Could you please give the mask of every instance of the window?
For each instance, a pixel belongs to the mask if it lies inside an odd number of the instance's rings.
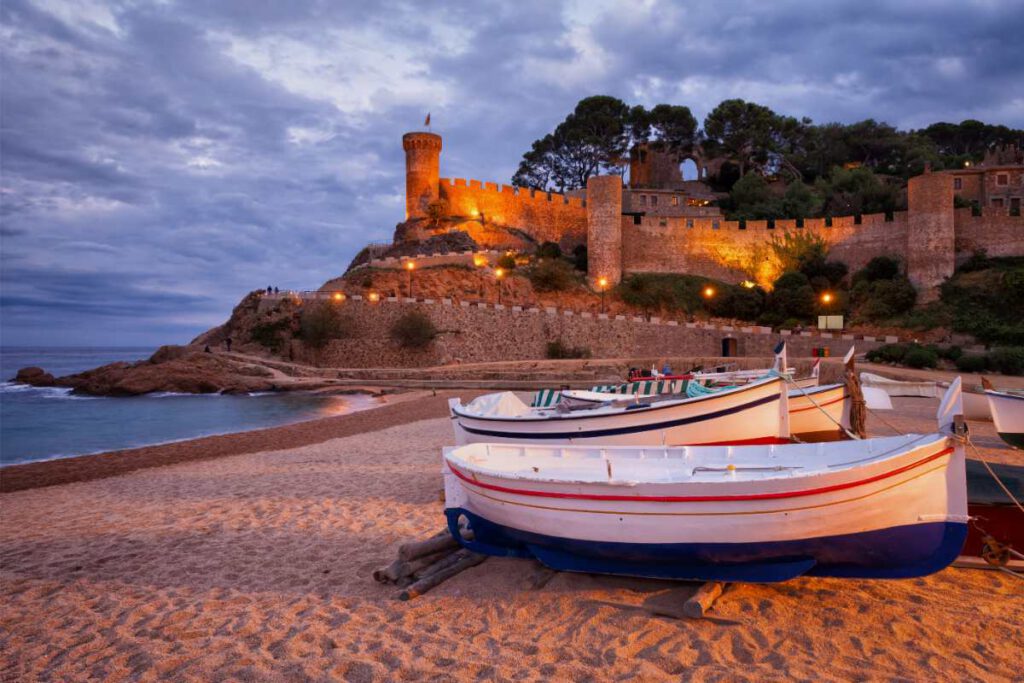
[[[686,228],[691,229],[694,227],[694,223],[693,219],[687,219],[686,222]]]
[[[991,206],[1000,208],[1004,206],[1004,199],[1002,198],[993,198],[991,201]]]
[[[646,195],[639,195],[640,203],[641,206],[646,206],[647,204],[647,199]]]
[[[641,214],[637,213],[633,215],[633,221],[634,225],[641,225],[642,223],[642,218]]]
[[[678,206],[679,202],[679,197],[673,194],[672,199],[672,206]]]
[[[651,206],[655,208],[658,204],[658,196],[656,195],[652,195],[651,198]]]
[[[957,190],[961,190],[962,188],[962,178],[957,177],[959,178],[954,178],[954,189]]]
[[[713,220],[712,223],[712,229],[714,230],[718,230],[720,226],[720,224],[719,220]]]
[[[996,175],[996,186],[1007,186],[1009,183],[1009,173],[1000,173]]]

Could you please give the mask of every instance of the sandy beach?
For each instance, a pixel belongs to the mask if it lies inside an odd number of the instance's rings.
[[[123,464],[124,454],[73,466],[50,463],[54,484],[1,495],[0,678],[5,681],[239,680],[243,681],[398,680],[1021,680],[1020,654],[1024,649],[1024,582],[997,572],[950,568],[928,578],[885,582],[798,579],[783,585],[731,585],[708,619],[689,622],[656,614],[677,609],[694,585],[561,573],[539,590],[531,587],[539,566],[531,561],[491,558],[410,603],[396,601],[397,588],[375,584],[369,573],[394,558],[399,543],[428,536],[443,526],[438,453],[452,438],[441,395],[371,411],[277,429],[154,447],[138,470]],[[928,431],[935,400],[896,399],[898,409],[884,418],[899,429]],[[989,423],[973,423],[974,439],[991,461],[1024,463],[1024,455],[1002,446]],[[873,433],[892,433],[873,420]]]

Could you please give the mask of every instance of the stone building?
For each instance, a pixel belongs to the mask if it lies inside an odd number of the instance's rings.
[[[626,187],[619,175],[589,178],[586,189],[562,194],[481,181],[440,178],[441,136],[415,131],[402,138],[406,156],[406,220],[396,232],[396,239],[415,241],[444,230],[462,230],[486,247],[515,238],[523,247],[546,241],[558,242],[565,252],[582,243],[587,246],[590,278],[616,284],[624,275],[637,272],[681,272],[732,282],[752,280],[768,286],[778,274],[765,254],[774,237],[786,232],[814,231],[828,243],[831,257],[845,262],[854,271],[881,254],[900,258],[923,303],[936,299],[941,282],[952,273],[956,264],[982,248],[991,256],[1024,256],[1024,220],[1016,210],[1024,193],[1024,164],[1018,150],[1000,150],[974,168],[923,174],[908,181],[908,212],[811,219],[780,219],[772,221],[728,221],[709,202],[715,198],[701,181],[683,181],[676,158],[649,148],[639,147],[631,161],[631,183]],[[979,201],[980,216],[968,208],[955,209],[955,194]],[[431,204],[440,203],[446,216],[443,224],[431,215]],[[698,177],[704,177],[708,166],[698,159]]]
[[[953,178],[953,192],[964,200],[995,210],[1006,209],[1019,214],[1024,196],[1024,151],[1012,145],[988,151],[982,162],[976,165],[969,165],[962,169],[947,171]]]

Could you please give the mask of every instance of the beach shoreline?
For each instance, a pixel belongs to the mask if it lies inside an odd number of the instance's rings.
[[[88,481],[129,473],[137,470],[255,452],[300,447],[350,435],[373,431],[403,423],[447,415],[447,397],[455,394],[425,391],[409,391],[378,396],[380,405],[343,415],[305,420],[278,426],[184,439],[132,448],[0,466],[0,493]]]

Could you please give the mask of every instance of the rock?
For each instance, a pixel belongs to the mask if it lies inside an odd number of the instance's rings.
[[[211,354],[188,349],[183,355],[157,363],[146,361],[138,363],[115,363],[57,380],[60,385],[72,387],[76,392],[94,395],[117,396],[130,396],[156,392],[195,393],[217,393],[228,390],[232,393],[243,393],[270,390],[272,373],[255,373],[251,364],[240,364],[220,354]],[[179,353],[175,350],[167,354],[173,356]]]
[[[19,369],[13,381],[33,386],[44,387],[56,386],[57,382],[55,377],[42,368],[33,366]]]
[[[197,350],[189,346],[173,345],[163,345],[150,357],[148,362],[152,364],[158,364],[184,357],[184,356]]]

